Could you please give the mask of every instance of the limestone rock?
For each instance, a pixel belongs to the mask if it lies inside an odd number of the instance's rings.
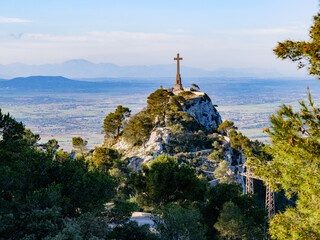
[[[133,169],[137,169],[142,162],[148,162],[152,160],[156,156],[163,153],[164,144],[168,144],[170,137],[170,132],[167,128],[161,127],[155,127],[152,131],[148,140],[143,146],[133,146],[129,143],[122,139],[113,146],[113,148],[117,149],[127,157],[130,158],[130,165]]]
[[[219,113],[213,105],[208,95],[204,93],[203,96],[201,96],[188,100],[183,107],[183,110],[188,113],[192,116],[201,124],[206,127],[206,129],[210,131],[214,128],[217,128],[222,122],[221,117]]]

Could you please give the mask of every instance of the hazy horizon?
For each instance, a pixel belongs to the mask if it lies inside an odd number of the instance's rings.
[[[306,76],[305,71],[297,71],[295,64],[277,59],[271,50],[281,41],[288,39],[308,40],[308,31],[312,23],[313,16],[318,12],[318,0],[303,1],[295,0],[264,0],[260,1],[246,0],[240,1],[234,0],[226,1],[170,1],[152,2],[144,0],[133,1],[105,1],[93,0],[89,2],[71,0],[66,2],[61,0],[53,2],[35,0],[25,1],[19,0],[15,1],[3,0],[0,4],[2,12],[0,16],[0,26],[2,30],[0,34],[0,64],[9,64],[19,62],[26,64],[53,64],[60,63],[73,59],[85,59],[94,63],[111,63],[121,66],[127,66],[169,64],[174,64],[173,59],[178,51],[184,59],[181,65],[211,71],[223,68],[232,69],[245,69],[254,68],[277,72],[282,75],[299,76]]]
[[[144,78],[175,77],[176,71],[176,63],[166,64],[138,65],[119,65],[108,62],[95,63],[84,59],[71,59],[69,60],[54,64],[24,64],[22,63],[0,64],[0,78],[5,79],[11,79],[17,77],[42,76],[62,76],[75,79],[98,78],[112,78],[135,77]],[[290,73],[285,74],[274,70],[270,68],[219,68],[209,71],[201,68],[197,68],[181,64],[181,74],[183,78],[206,77],[227,77],[236,78],[243,77],[266,78],[311,78],[305,73],[305,69],[298,71],[296,70]]]

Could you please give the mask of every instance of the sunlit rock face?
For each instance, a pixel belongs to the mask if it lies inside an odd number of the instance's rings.
[[[204,93],[203,96],[194,98],[187,101],[184,106],[183,108],[185,112],[186,112],[192,116],[201,124],[206,127],[207,130],[211,131],[213,128],[217,128],[222,122],[221,117],[219,113],[213,105],[208,95]]]

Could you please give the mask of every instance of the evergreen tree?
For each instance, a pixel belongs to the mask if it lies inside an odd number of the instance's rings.
[[[237,239],[247,240],[250,239],[255,239],[259,240],[263,239],[263,230],[251,222],[253,220],[245,216],[242,211],[236,204],[231,201],[225,203],[219,217],[217,222],[214,226],[219,232],[222,237],[228,240]]]
[[[92,158],[88,160],[91,164],[92,164],[97,168],[105,172],[113,165],[114,161],[120,158],[120,154],[116,150],[104,147],[96,147],[94,150],[94,154]]]
[[[86,157],[88,149],[87,150],[87,146],[88,142],[80,137],[73,137],[72,139],[72,143],[73,147],[75,150],[75,152],[79,154],[84,158]]]
[[[131,183],[135,190],[141,207],[155,207],[157,208],[162,207],[169,203],[174,202],[194,201],[203,199],[205,189],[205,184],[195,175],[195,170],[184,164],[179,165],[179,163],[172,157],[164,155],[160,155],[153,160],[149,165],[143,165],[143,170],[131,175]]]
[[[309,32],[310,41],[297,41],[287,40],[283,42],[279,42],[277,47],[274,49],[274,53],[281,59],[288,59],[294,62],[298,62],[298,69],[308,66],[307,67],[309,74],[314,75],[320,78],[320,54],[319,56],[320,48],[320,13],[313,17],[313,24]]]
[[[308,92],[308,103],[300,101],[300,111],[294,111],[292,107],[284,105],[279,109],[277,114],[273,114],[270,119],[271,123],[271,127],[265,129],[271,139],[272,146],[266,146],[265,151],[273,157],[271,161],[267,158],[259,156],[256,159],[251,157],[247,164],[252,167],[256,175],[260,177],[275,190],[284,189],[288,197],[294,196],[298,199],[295,206],[287,208],[284,212],[276,214],[274,218],[270,221],[270,232],[273,238],[278,239],[320,239],[320,211],[319,207],[320,197],[320,170],[319,166],[320,160],[320,109],[316,106],[312,100],[310,92]],[[320,64],[319,60],[320,44],[320,12],[314,19],[314,23],[309,32],[310,41],[287,41],[279,43],[277,47],[274,51],[277,56],[283,59],[289,59],[294,62],[298,61],[298,67],[301,68],[307,66],[310,75],[320,76]]]
[[[224,160],[220,162],[218,166],[214,171],[214,175],[215,179],[220,179],[219,183],[231,183],[236,182],[236,180],[235,176],[230,169],[229,163],[226,161]]]
[[[128,140],[135,145],[140,145],[145,144],[150,135],[150,133],[153,127],[152,120],[145,111],[143,111],[131,117],[128,124],[127,125],[124,130],[124,137]]]
[[[242,195],[240,185],[234,183],[230,184],[222,183],[220,185],[209,187],[205,197],[205,200],[202,205],[201,210],[202,219],[201,222],[208,227],[207,234],[206,232],[207,239],[219,239],[219,231],[223,236],[226,232],[230,232],[234,226],[245,228],[241,230],[241,236],[252,236],[252,231],[254,230],[257,238],[247,238],[250,239],[262,239],[261,236],[265,221],[265,211],[264,207],[260,205],[254,196]],[[232,206],[227,208],[225,204],[232,201]],[[236,234],[234,230],[232,234]]]
[[[50,155],[54,155],[59,148],[60,147],[57,140],[55,139],[51,139],[46,143],[41,145],[44,150]]]
[[[155,219],[155,228],[159,233],[161,240],[175,240],[179,239],[198,240],[205,240],[205,227],[199,223],[200,218],[200,214],[199,210],[192,208],[184,208],[176,204],[172,203],[167,205],[164,210],[160,217]]]
[[[52,153],[34,146],[38,146],[37,142],[38,136],[30,131],[25,129],[23,124],[17,121],[8,114],[3,115],[0,109],[0,127],[2,134],[2,138],[0,138],[0,239],[49,239],[57,234],[63,225],[63,222],[68,218],[75,218],[82,214],[93,211],[102,211],[105,207],[105,203],[111,200],[115,193],[115,186],[111,177],[106,173],[93,169],[89,170],[89,166],[84,161],[71,159],[70,155],[63,153],[63,157],[54,158]]]
[[[120,134],[124,126],[126,118],[130,117],[131,111],[129,108],[119,105],[116,109],[114,113],[112,112],[108,114],[104,120],[103,129],[103,131],[106,135],[108,137],[113,136],[111,137],[117,138]]]
[[[156,116],[164,118],[166,110],[167,110],[169,103],[170,97],[173,96],[173,93],[169,92],[166,90],[162,89],[158,89],[153,93],[148,96],[148,100],[147,101],[148,107],[153,115]]]
[[[283,105],[276,115],[274,113],[271,118],[272,127],[265,130],[271,138],[272,146],[266,148],[266,152],[272,156],[274,160],[270,161],[260,157],[259,160],[252,159],[248,164],[255,169],[255,174],[260,177],[275,190],[284,189],[288,197],[296,196],[298,199],[296,207],[289,207],[285,212],[277,214],[270,222],[270,231],[273,237],[280,239],[318,239],[320,236],[320,211],[319,207],[320,197],[320,170],[319,166],[320,160],[320,108],[315,106],[312,99],[309,91],[309,101],[307,105],[304,101],[300,102],[301,107],[300,111],[295,112],[291,106]]]
[[[226,120],[224,122],[220,124],[217,130],[219,131],[217,132],[222,132],[224,134],[228,135],[229,131],[233,129],[234,130],[238,129],[236,128],[238,127],[234,126],[234,122]]]

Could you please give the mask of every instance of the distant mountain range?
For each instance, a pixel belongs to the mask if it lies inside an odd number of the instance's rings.
[[[85,60],[72,60],[57,64],[29,65],[20,63],[16,63],[5,65],[0,65],[0,78],[8,79],[17,77],[40,76],[62,76],[70,78],[98,78],[109,77],[113,78],[126,77],[135,77],[139,78],[154,77],[175,77],[176,71],[176,65],[174,64],[167,65],[133,66],[120,66],[110,63],[100,63],[96,64]],[[181,73],[182,77],[269,77],[281,77],[280,73],[259,69],[221,69],[213,71],[209,71],[201,69],[184,66],[182,64],[181,69]]]
[[[147,89],[155,89],[160,86],[159,82],[146,81],[142,81],[131,79],[117,79],[118,81],[114,79],[104,79],[104,81],[97,82],[89,81],[82,81],[74,80],[59,76],[32,76],[27,78],[22,77],[16,78],[10,80],[0,79],[0,90],[14,91],[19,92],[55,92],[59,93],[68,92],[98,92],[124,94],[128,92],[124,90],[130,88],[131,91],[138,93]]]

